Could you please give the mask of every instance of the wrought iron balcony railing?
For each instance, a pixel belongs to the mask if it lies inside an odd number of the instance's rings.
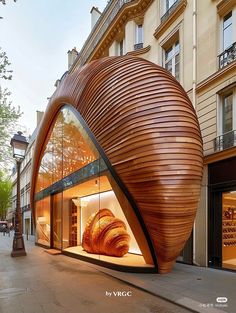
[[[221,69],[235,60],[236,60],[236,42],[235,42],[227,49],[222,53],[219,56],[219,68]]]
[[[138,44],[134,44],[134,50],[138,50],[143,48],[143,43],[136,43]]]
[[[24,206],[21,208],[22,213],[27,211],[30,210],[30,204],[28,204]]]
[[[181,1],[182,0],[176,0],[173,4],[165,13],[161,18],[161,23],[163,23],[172,13]]]
[[[221,151],[232,147],[236,145],[236,130],[235,130],[228,132],[214,139],[214,152]]]

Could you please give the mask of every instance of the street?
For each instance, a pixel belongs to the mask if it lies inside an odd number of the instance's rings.
[[[62,255],[51,255],[45,252],[43,248],[36,247],[33,242],[26,241],[27,257],[12,258],[10,256],[12,240],[12,233],[10,238],[0,233],[0,313],[76,313],[80,312],[87,313],[107,312],[118,313],[127,313],[131,312],[142,313],[182,313],[190,311],[124,283],[99,271],[90,264]]]

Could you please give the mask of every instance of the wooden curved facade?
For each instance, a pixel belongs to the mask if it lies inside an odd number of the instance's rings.
[[[105,58],[95,61],[68,75],[61,83],[52,97],[46,111],[39,130],[32,166],[31,195],[31,205],[34,209],[34,198],[35,182],[39,166],[41,154],[46,137],[52,123],[61,107],[65,104],[73,106],[80,114],[105,154],[117,175],[131,196],[137,207],[148,232],[157,258],[158,270],[161,273],[169,272],[189,237],[192,229],[200,194],[203,165],[202,139],[196,114],[186,93],[176,80],[165,69],[145,60],[130,56]]]

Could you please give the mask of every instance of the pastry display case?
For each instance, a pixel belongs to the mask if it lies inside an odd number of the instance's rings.
[[[222,198],[222,267],[230,269],[235,269],[236,267],[236,193],[234,192],[226,192],[228,193],[223,193]]]
[[[224,247],[228,247],[232,246],[236,247],[236,208],[230,208],[229,206],[229,208],[225,210],[223,215],[222,230],[222,239],[223,245]]]

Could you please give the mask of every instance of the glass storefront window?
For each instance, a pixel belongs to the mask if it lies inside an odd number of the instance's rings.
[[[89,137],[81,124],[74,114],[69,108],[65,107],[58,114],[55,122],[50,131],[45,143],[42,155],[41,162],[36,183],[36,192],[42,191],[51,185],[72,173],[89,164],[99,158],[99,155],[97,151],[94,147]]]
[[[62,207],[63,203],[62,199],[62,193],[58,193],[54,195],[53,194],[51,203],[52,219],[52,223],[53,239],[53,247],[59,249],[63,248],[62,247],[62,212],[63,208]]]
[[[50,231],[51,233],[50,224],[50,197],[47,197],[35,203],[35,209],[36,215],[35,213],[36,227],[36,242],[43,245],[48,246],[50,246]]]
[[[81,124],[73,112],[67,108],[62,109],[63,119],[63,177],[67,176],[72,173],[99,158],[98,152],[95,148],[86,132]]]
[[[93,178],[83,183],[68,189],[63,192],[63,243],[64,250],[68,252],[90,257],[94,259],[99,259],[104,261],[126,265],[144,265],[145,263],[142,254],[129,224],[128,223],[120,205],[110,184],[106,172],[104,175]],[[116,241],[120,245],[124,245],[127,243],[129,246],[128,252],[123,259],[121,258],[112,258],[112,256],[102,252],[105,241],[112,240],[112,236],[116,236]],[[92,241],[99,237],[98,244],[93,252],[87,252],[83,243],[84,235],[88,224],[92,216],[96,215],[99,212],[101,212],[101,218],[98,218],[96,224],[93,224],[90,234]],[[114,217],[103,215],[104,210],[108,210]],[[123,222],[126,230],[122,229],[119,221]],[[125,232],[127,232],[128,237],[124,239]],[[124,243],[123,240],[128,240]],[[110,246],[112,246],[111,241],[110,242]]]
[[[63,144],[62,140],[63,122],[63,116],[61,112],[59,112],[55,123],[49,133],[44,147],[37,179],[36,184],[36,192],[43,190],[54,183],[62,178],[62,152]]]
[[[100,184],[100,177],[96,176],[82,183],[65,190],[63,193],[63,249],[76,254],[82,254],[82,238],[84,227],[81,219],[82,213],[82,207],[81,198],[90,195],[98,195],[100,190],[99,186]],[[99,203],[98,199],[94,203],[94,209],[99,211]],[[93,212],[87,212],[87,214],[92,213]],[[96,257],[98,260],[98,255]]]
[[[138,266],[152,266],[145,261],[141,251],[143,248],[147,256],[147,245],[142,238],[141,230],[134,213],[130,209],[130,205],[109,172],[101,156],[74,112],[66,105],[58,114],[55,122],[50,131],[44,147],[36,184],[36,230],[38,243],[49,246],[51,241],[52,248],[63,250],[70,253],[121,265]],[[52,233],[50,238],[50,228]],[[141,243],[142,248],[138,245]],[[129,218],[129,225],[127,215]]]
[[[226,192],[222,194],[222,267],[230,269],[236,269],[236,191],[232,191],[230,192]]]

